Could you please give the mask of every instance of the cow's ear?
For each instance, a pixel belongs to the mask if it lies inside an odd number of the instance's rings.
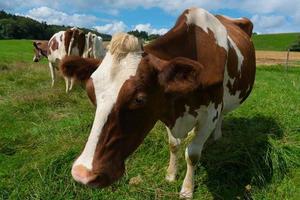
[[[203,66],[198,62],[187,58],[182,57],[178,57],[170,61],[166,61],[163,63],[159,62],[164,66],[159,66],[158,80],[160,85],[162,85],[166,93],[176,93],[185,94],[193,91],[199,87],[201,83],[200,76],[201,78],[201,71],[203,70]]]

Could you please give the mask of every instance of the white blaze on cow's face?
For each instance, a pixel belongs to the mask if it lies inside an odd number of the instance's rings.
[[[111,52],[108,52],[105,57],[98,69],[93,73],[91,77],[94,85],[97,105],[97,107],[93,124],[88,140],[82,153],[77,159],[73,165],[72,171],[72,175],[75,180],[84,184],[88,183],[92,177],[87,175],[93,168],[93,161],[96,148],[103,127],[117,99],[120,89],[126,80],[135,75],[139,64],[142,57],[140,51],[133,51],[121,55],[111,54]],[[136,39],[135,43],[138,43],[137,37],[132,39]]]

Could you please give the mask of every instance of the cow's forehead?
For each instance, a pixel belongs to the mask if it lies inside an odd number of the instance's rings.
[[[91,77],[93,80],[95,91],[96,97],[98,93],[99,94],[107,93],[108,92],[117,94],[118,90],[123,84],[129,77],[135,75],[139,64],[142,58],[140,54],[134,53],[129,53],[123,58],[119,59],[115,59],[113,55],[112,56],[110,52],[108,52],[103,60],[101,64],[98,68],[92,75]],[[109,89],[114,89],[110,91],[106,91]]]

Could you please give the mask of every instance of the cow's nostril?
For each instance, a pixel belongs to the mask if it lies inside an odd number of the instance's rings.
[[[88,183],[96,178],[96,174],[95,176],[91,171],[92,170],[87,169],[85,166],[81,165],[75,165],[77,166],[73,166],[72,169],[71,173],[73,178],[78,182],[85,184],[89,184]]]

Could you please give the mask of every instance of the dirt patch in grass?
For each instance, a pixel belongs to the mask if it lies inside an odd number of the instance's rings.
[[[285,51],[256,51],[256,61],[257,65],[267,65],[286,64],[287,52]],[[295,65],[300,66],[300,52],[290,52],[289,61],[290,65]]]

